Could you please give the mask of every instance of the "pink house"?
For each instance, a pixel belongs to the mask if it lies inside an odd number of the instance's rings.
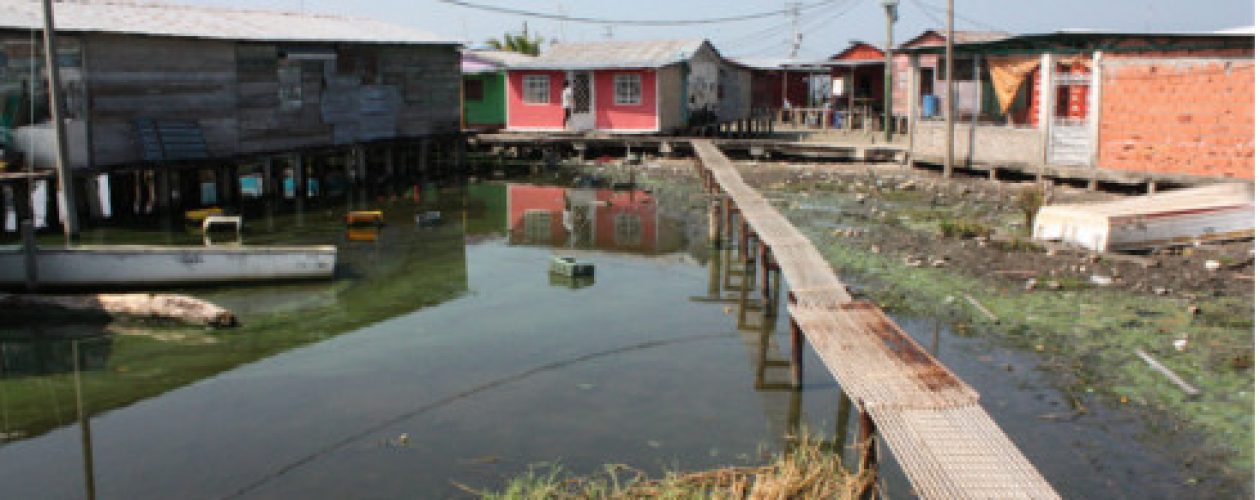
[[[750,110],[751,87],[747,70],[724,60],[706,40],[670,40],[666,41],[619,41],[559,44],[533,60],[512,65],[507,72],[507,129],[513,131],[597,131],[619,133],[653,133],[668,132],[693,124],[745,117]],[[565,122],[562,94],[567,83],[573,90],[573,115]]]

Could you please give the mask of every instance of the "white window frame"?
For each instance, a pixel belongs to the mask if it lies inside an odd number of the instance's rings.
[[[551,94],[550,90],[551,79],[549,75],[524,75],[522,79],[522,99],[524,103],[528,105],[547,105],[551,103],[550,98]],[[536,99],[540,90],[544,99],[540,100]]]
[[[635,73],[630,73],[626,74],[618,74],[614,75],[614,104],[628,106],[641,104],[643,91],[642,80],[642,75]],[[629,93],[630,88],[623,89],[623,84],[633,84],[633,94]],[[623,94],[623,90],[627,90],[627,92]]]

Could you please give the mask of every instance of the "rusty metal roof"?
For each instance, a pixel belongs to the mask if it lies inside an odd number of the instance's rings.
[[[418,30],[371,19],[302,13],[229,9],[195,6],[126,2],[93,1],[89,2],[58,2],[54,4],[55,28],[60,32],[91,32],[248,41],[333,42],[388,44],[444,44],[457,45],[461,42]],[[0,0],[0,29],[40,30],[43,26],[42,5],[38,0]]]
[[[704,46],[709,45],[708,41],[701,39],[682,40],[608,41],[558,44],[549,48],[540,56],[532,60],[510,65],[512,69],[548,69],[567,70],[613,68],[658,68],[690,59]]]

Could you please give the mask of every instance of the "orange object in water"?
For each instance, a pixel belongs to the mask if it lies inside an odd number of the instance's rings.
[[[345,217],[346,225],[359,227],[366,226],[380,226],[384,225],[384,220],[383,211],[350,211]]]
[[[352,227],[346,229],[346,236],[348,241],[359,242],[373,242],[377,240],[379,236],[380,230],[375,227]]]

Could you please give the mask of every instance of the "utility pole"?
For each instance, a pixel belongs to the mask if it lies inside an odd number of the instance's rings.
[[[894,24],[897,20],[897,9],[899,0],[883,0],[882,4],[886,13],[886,40],[884,82],[884,116],[883,125],[885,142],[891,142],[892,136],[892,114],[893,92],[893,74]]]
[[[55,165],[59,186],[58,200],[64,215],[63,229],[67,244],[72,243],[79,236],[79,227],[73,189],[74,187],[69,167],[65,128],[63,118],[64,110],[61,97],[60,77],[56,59],[55,25],[51,0],[43,0],[44,16],[44,45],[45,65],[48,72],[50,110],[54,129],[55,155]]]
[[[803,35],[800,29],[800,14],[801,2],[798,0],[791,0],[786,2],[786,6],[785,10],[791,22],[792,30],[791,38],[789,41],[790,48],[789,57],[795,59],[798,55],[803,39]]]
[[[954,20],[953,0],[947,0],[946,39],[945,55],[946,59],[945,72],[945,97],[944,104],[946,121],[945,142],[945,161],[943,174],[946,179],[952,177],[954,162],[954,126],[955,122],[954,109],[954,76],[953,72]]]

